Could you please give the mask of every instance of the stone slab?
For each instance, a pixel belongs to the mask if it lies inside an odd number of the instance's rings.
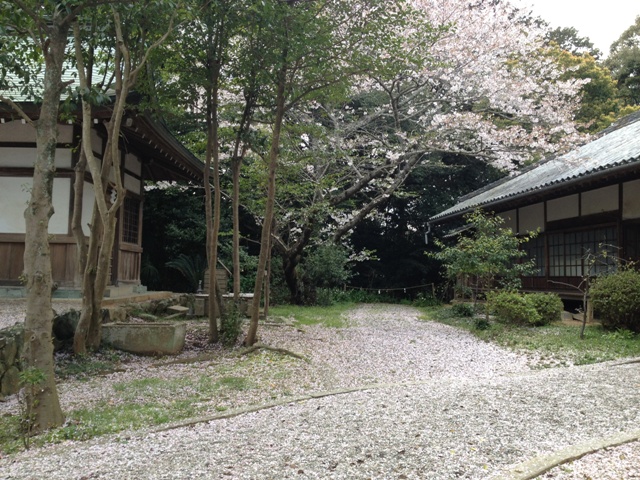
[[[112,346],[117,349],[141,355],[174,355],[179,353],[184,347],[186,331],[186,324],[160,323],[110,323],[102,326],[102,342]]]

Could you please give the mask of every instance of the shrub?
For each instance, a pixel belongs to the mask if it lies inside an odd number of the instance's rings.
[[[636,332],[640,332],[640,272],[630,269],[624,269],[612,274],[600,277],[594,282],[590,289],[590,297],[593,304],[595,314],[599,317],[604,327],[610,329],[626,329]]]
[[[555,321],[560,320],[564,306],[561,299],[557,294],[545,293],[536,293],[525,296],[533,305],[535,309],[540,315],[541,319],[537,325],[547,325]]]
[[[329,288],[317,288],[316,293],[315,304],[319,306],[330,306],[334,304],[334,290]]]
[[[533,302],[526,296],[517,292],[509,291],[502,291],[498,292],[490,292],[487,296],[487,308],[489,312],[494,314],[498,320],[504,323],[537,325],[541,324],[542,317],[535,307]]]
[[[454,315],[460,317],[473,317],[474,313],[475,313],[473,304],[469,303],[457,303],[452,306],[451,310]]]
[[[486,330],[490,328],[490,324],[488,320],[486,318],[480,317],[475,319],[474,324],[474,328],[477,330]]]
[[[242,332],[242,319],[238,307],[234,304],[228,307],[221,319],[221,340],[223,344],[228,347],[234,346],[237,339]]]
[[[416,297],[411,303],[413,306],[420,307],[431,307],[438,306],[442,303],[439,300],[430,294],[419,293]]]

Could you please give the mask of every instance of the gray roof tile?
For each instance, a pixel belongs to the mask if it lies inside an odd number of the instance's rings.
[[[614,125],[605,131],[603,135],[595,140],[564,155],[541,162],[532,168],[528,169],[513,177],[499,181],[474,193],[461,198],[461,201],[454,206],[432,217],[432,221],[448,217],[480,207],[485,207],[510,198],[547,189],[573,180],[590,176],[605,170],[640,161],[640,114],[635,114],[622,120],[618,126]]]

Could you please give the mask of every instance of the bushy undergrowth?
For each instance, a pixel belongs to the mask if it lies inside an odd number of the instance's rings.
[[[451,313],[456,316],[461,317],[470,318],[468,317],[473,317],[474,313],[475,313],[473,304],[469,303],[454,303],[451,308]]]
[[[508,291],[500,291],[498,292],[490,292],[487,296],[487,308],[490,313],[493,314],[498,321],[509,324],[536,325],[540,323],[542,319],[541,315],[537,312],[534,305],[523,295],[516,292]]]
[[[224,346],[233,346],[239,336],[242,332],[242,319],[238,307],[233,303],[225,312],[221,319],[221,340]]]
[[[640,272],[632,269],[625,269],[609,275],[599,277],[590,288],[590,297],[593,303],[595,315],[601,320],[603,327],[610,329],[625,329],[640,333]]]
[[[558,296],[554,294],[537,293],[535,294],[523,294],[512,291],[500,291],[487,293],[487,308],[489,312],[495,316],[497,320],[508,324],[540,326],[548,324],[561,318],[561,314],[563,307],[562,302]]]
[[[547,325],[561,319],[562,313],[564,307],[562,301],[558,295],[549,293],[532,293],[525,296],[533,305],[536,311],[541,317],[539,325]]]
[[[468,318],[454,315],[451,308],[424,308],[425,319],[430,319],[466,330],[482,340],[490,341],[531,356],[535,366],[540,368],[578,364],[588,364],[624,358],[640,356],[640,336],[624,330],[609,332],[598,325],[587,325],[583,340],[579,336],[580,323],[575,321],[575,326],[569,326],[559,323],[555,323],[540,327],[534,327],[524,324],[510,324],[499,322],[485,322],[482,317]]]

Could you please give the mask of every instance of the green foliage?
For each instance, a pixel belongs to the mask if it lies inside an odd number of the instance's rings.
[[[56,376],[64,379],[72,377],[79,379],[85,379],[92,376],[109,373],[117,370],[129,354],[116,350],[102,349],[98,352],[95,352],[91,355],[80,355],[60,354],[56,355],[55,372]]]
[[[325,244],[317,247],[310,252],[302,265],[300,277],[304,294],[304,303],[311,305],[330,305],[333,301],[333,290],[345,284],[350,277],[349,260],[349,253],[345,248],[331,244]]]
[[[544,293],[524,294],[514,291],[496,291],[487,293],[487,311],[495,315],[498,320],[507,324],[539,326],[547,325],[553,322],[560,320],[563,307],[562,302],[558,295]]]
[[[237,305],[232,304],[229,305],[221,319],[221,340],[222,344],[228,347],[231,347],[235,345],[237,339],[242,332],[242,319]]]
[[[609,126],[614,121],[633,112],[634,108],[629,106],[620,96],[620,92],[616,83],[609,70],[596,62],[593,56],[586,54],[580,55],[556,48],[552,48],[547,52],[567,71],[562,75],[563,80],[589,80],[586,84],[581,87],[580,94],[581,98],[580,105],[575,117],[581,131],[592,133],[598,132]]]
[[[591,286],[589,293],[597,317],[601,320],[603,327],[610,329],[626,329],[636,332],[640,332],[640,272],[634,269],[626,268],[615,273],[598,277]]]
[[[547,31],[545,35],[545,40],[552,45],[556,45],[561,49],[575,56],[581,56],[587,54],[594,58],[599,58],[601,52],[595,47],[588,37],[580,37],[578,31],[573,27],[557,27],[557,28]]]
[[[346,283],[350,277],[349,264],[349,253],[345,248],[332,244],[326,244],[319,246],[309,253],[305,261],[302,275],[305,283],[317,287],[321,287],[328,288],[340,286]]]
[[[509,291],[502,291],[498,292],[491,292],[487,294],[487,310],[494,315],[500,321],[508,324],[525,325],[540,325],[542,321],[542,317],[528,297],[517,292]]]
[[[345,319],[344,315],[354,304],[342,303],[336,304],[329,307],[303,306],[284,305],[270,308],[270,317],[293,318],[298,326],[321,324],[330,328],[341,328],[345,326]]]
[[[148,185],[145,195],[143,226],[144,234],[143,238],[144,260],[143,267],[144,281],[147,286],[163,290],[196,292],[197,284],[195,288],[181,275],[175,275],[175,271],[166,266],[167,262],[174,260],[182,255],[206,257],[206,231],[204,201],[201,189],[185,187],[177,185],[166,188],[152,188]]]
[[[532,293],[525,296],[532,304],[540,316],[541,318],[539,325],[546,325],[560,320],[564,306],[561,299],[557,294],[547,293]]]
[[[198,255],[189,256],[185,254],[181,254],[177,259],[167,262],[166,266],[180,272],[187,281],[189,287],[189,291],[195,293],[201,285],[204,280],[204,274],[207,268],[206,260],[202,257]]]
[[[444,264],[447,278],[455,281],[462,277],[470,279],[473,287],[474,299],[480,290],[492,288],[496,283],[514,288],[518,288],[520,284],[520,276],[531,271],[534,267],[531,261],[518,263],[519,260],[526,256],[525,252],[519,248],[521,244],[536,236],[532,233],[519,238],[512,230],[503,226],[504,221],[501,217],[486,214],[479,210],[465,216],[467,224],[471,230],[469,234],[461,233],[455,246],[447,246],[440,242],[436,243],[443,249],[439,252],[431,255]]]
[[[640,16],[637,16],[634,23],[626,30],[620,36],[611,46],[610,53],[605,63],[611,71],[614,78],[617,82],[622,98],[630,105],[640,105]]]
[[[29,449],[36,424],[35,412],[37,408],[36,399],[37,394],[40,387],[46,380],[46,375],[44,371],[36,367],[29,367],[23,369],[19,374],[21,389],[19,393],[20,415],[20,428],[23,444],[25,449]]]
[[[452,315],[460,317],[474,317],[474,308],[473,304],[467,303],[456,303],[452,305],[451,310]]]
[[[474,328],[477,330],[485,330],[489,329],[491,325],[489,321],[484,317],[480,317],[475,319],[474,320]]]
[[[433,295],[427,294],[419,293],[416,297],[412,302],[412,305],[416,307],[431,307],[438,306],[442,303],[439,299],[432,296]]]
[[[321,306],[330,306],[334,304],[334,289],[324,288],[318,288],[316,291],[316,305]]]
[[[480,339],[493,342],[529,356],[534,367],[539,368],[558,366],[588,364],[624,358],[640,356],[640,343],[637,338],[624,333],[616,336],[616,332],[607,332],[599,326],[587,325],[584,339],[580,339],[578,334],[579,326],[578,321],[575,326],[568,326],[561,323],[556,323],[541,327],[533,328],[527,325],[515,325],[492,322],[488,328],[477,329],[475,320],[451,316],[449,308],[432,308],[425,311],[425,317],[459,328],[465,329]]]
[[[338,303],[397,303],[397,299],[392,297],[382,290],[377,291],[375,290],[354,288],[356,289],[349,288],[345,290],[334,290],[334,301]]]

